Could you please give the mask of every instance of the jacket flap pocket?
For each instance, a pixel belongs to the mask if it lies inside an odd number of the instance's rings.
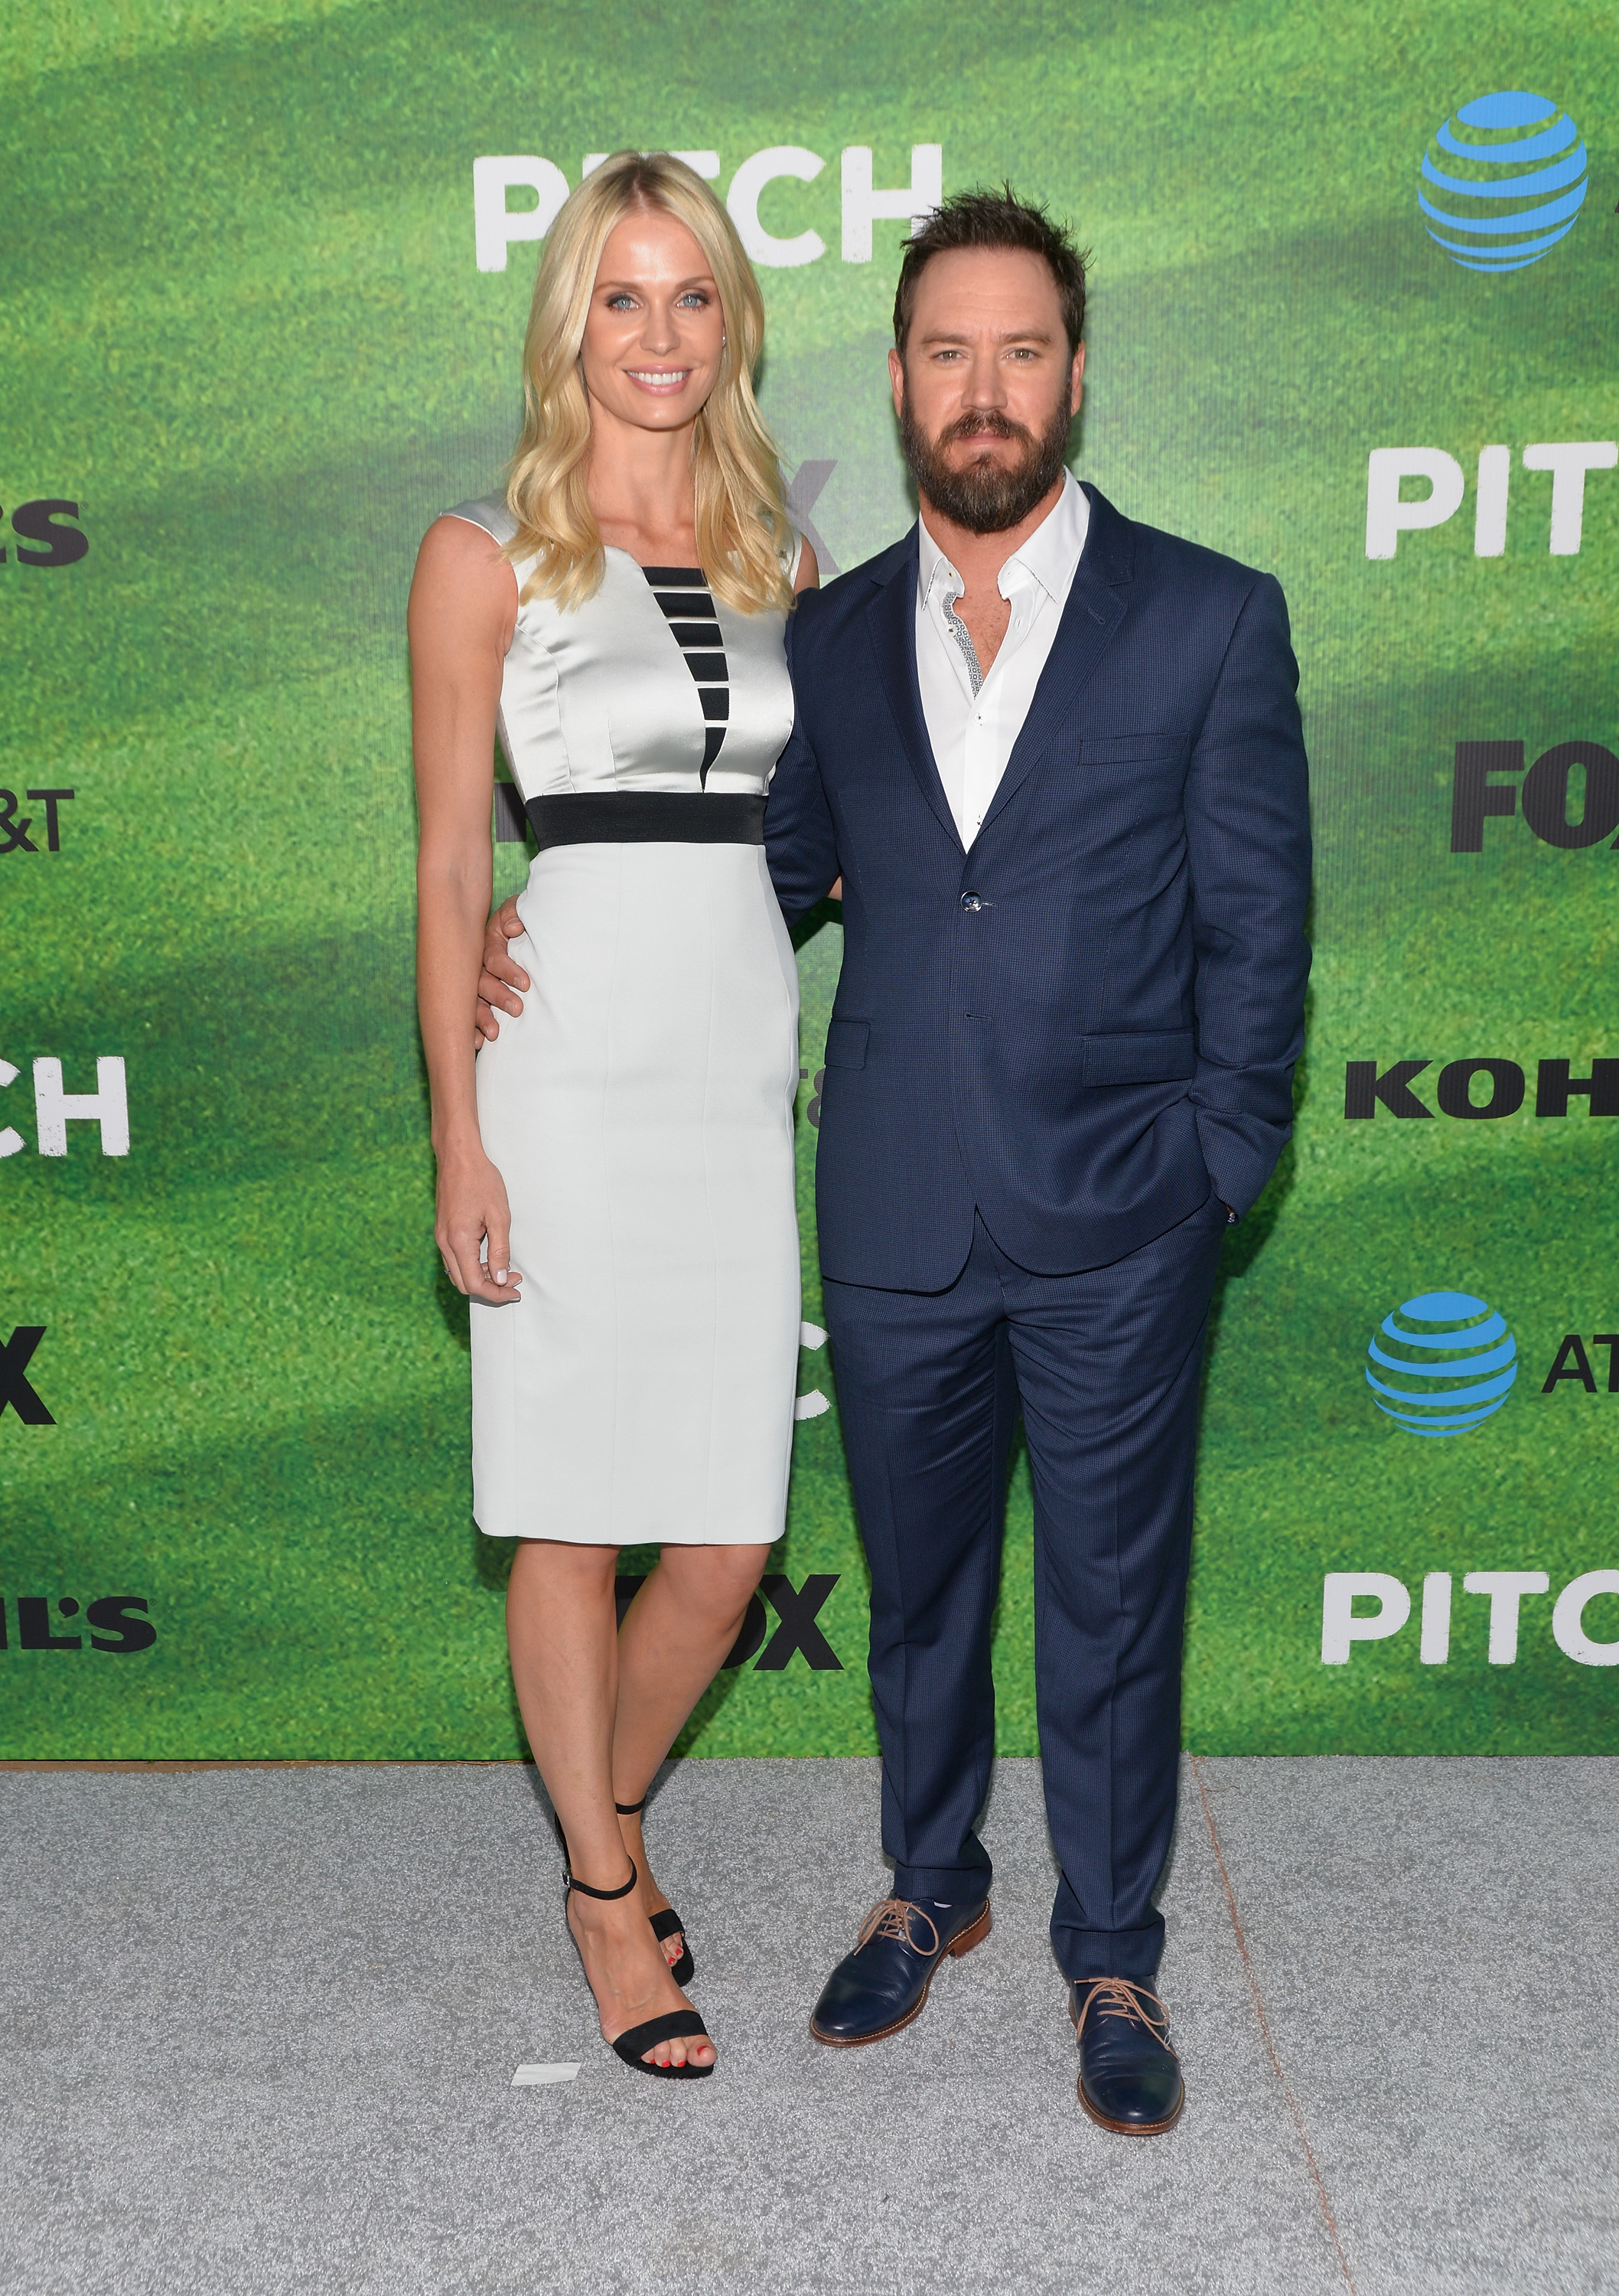
[[[828,1027],[825,1052],[825,1063],[830,1068],[861,1069],[864,1068],[871,1023],[862,1021],[833,1020]]]
[[[1195,1040],[1192,1029],[1182,1029],[1086,1037],[1082,1083],[1086,1086],[1164,1081],[1190,1078],[1195,1069]]]

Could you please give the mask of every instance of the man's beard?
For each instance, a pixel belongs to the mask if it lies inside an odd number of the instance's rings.
[[[901,409],[902,447],[910,469],[927,501],[958,526],[977,534],[1002,532],[1020,524],[1059,480],[1066,459],[1073,410],[1066,395],[1040,436],[991,409],[963,415],[931,440],[917,426],[907,393]],[[991,437],[1021,441],[1025,452],[1011,464],[986,456],[955,467],[945,462],[945,450],[957,440]]]

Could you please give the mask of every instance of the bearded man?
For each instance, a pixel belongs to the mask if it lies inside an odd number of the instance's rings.
[[[1081,2103],[1107,2128],[1150,2135],[1174,2121],[1184,2091],[1154,1980],[1164,1927],[1154,1901],[1175,1816],[1182,1633],[1203,1335],[1224,1226],[1255,1202],[1288,1135],[1307,966],[1307,776],[1285,604],[1273,578],[1127,520],[1064,467],[1083,373],[1083,260],[1043,213],[1006,194],[953,198],[907,245],[896,297],[890,380],[921,515],[903,542],[801,603],[789,634],[799,718],[766,808],[767,855],[785,914],[797,917],[842,876],[845,955],[825,1054],[817,1170],[819,1244],[844,1441],[871,1581],[871,1676],[883,1758],[883,1845],[895,1863],[893,1891],[825,1987],[811,2022],[818,2039],[846,2046],[880,2039],[919,2013],[938,1961],[987,1933],[991,1864],[973,1829],[988,1787],[994,1734],[990,1652],[1009,1445],[1021,1413],[1034,1485],[1037,1709],[1048,1822],[1061,1872],[1051,1930],[1081,2041]]]
[[[890,381],[921,516],[902,542],[800,603],[788,631],[798,716],[766,807],[767,857],[784,914],[797,918],[842,880],[845,956],[826,1047],[817,1163],[819,1247],[844,1444],[871,1580],[871,1678],[883,1760],[882,1830],[895,1882],[820,1996],[811,2030],[835,2046],[879,2041],[920,2013],[937,1965],[988,1934],[991,1863],[973,1829],[988,1789],[994,1740],[990,1651],[1010,1445],[1021,1415],[1034,1484],[1037,1710],[1048,1824],[1061,1873],[1050,1929],[1079,2038],[1081,2104],[1106,2129],[1149,2136],[1173,2125],[1185,2093],[1155,1980],[1164,1927],[1154,1901],[1176,1812],[1182,1657],[1202,1343],[1223,1231],[1257,1199],[1288,1136],[1309,957],[1304,926],[1310,873],[1306,772],[1286,607],[1274,578],[1127,519],[1064,466],[1083,370],[1084,264],[1065,230],[1010,193],[955,196],[908,242],[896,295]]]

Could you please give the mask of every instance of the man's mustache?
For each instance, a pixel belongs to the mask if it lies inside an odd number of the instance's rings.
[[[993,437],[1020,441],[1030,447],[1034,445],[1034,434],[1025,426],[993,410],[986,410],[958,418],[939,434],[936,447],[936,451],[958,440],[965,441],[982,437]]]

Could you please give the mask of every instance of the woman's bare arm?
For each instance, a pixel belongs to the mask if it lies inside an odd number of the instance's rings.
[[[434,523],[421,546],[409,602],[414,758],[420,821],[418,871],[418,1001],[432,1103],[432,1139],[438,1167],[437,1239],[451,1279],[471,1297],[500,1305],[513,1300],[519,1277],[509,1267],[509,1214],[503,1182],[483,1150],[477,1118],[473,1029],[481,948],[492,887],[493,755],[503,660],[516,623],[517,594],[513,572],[484,530],[448,517]]]

